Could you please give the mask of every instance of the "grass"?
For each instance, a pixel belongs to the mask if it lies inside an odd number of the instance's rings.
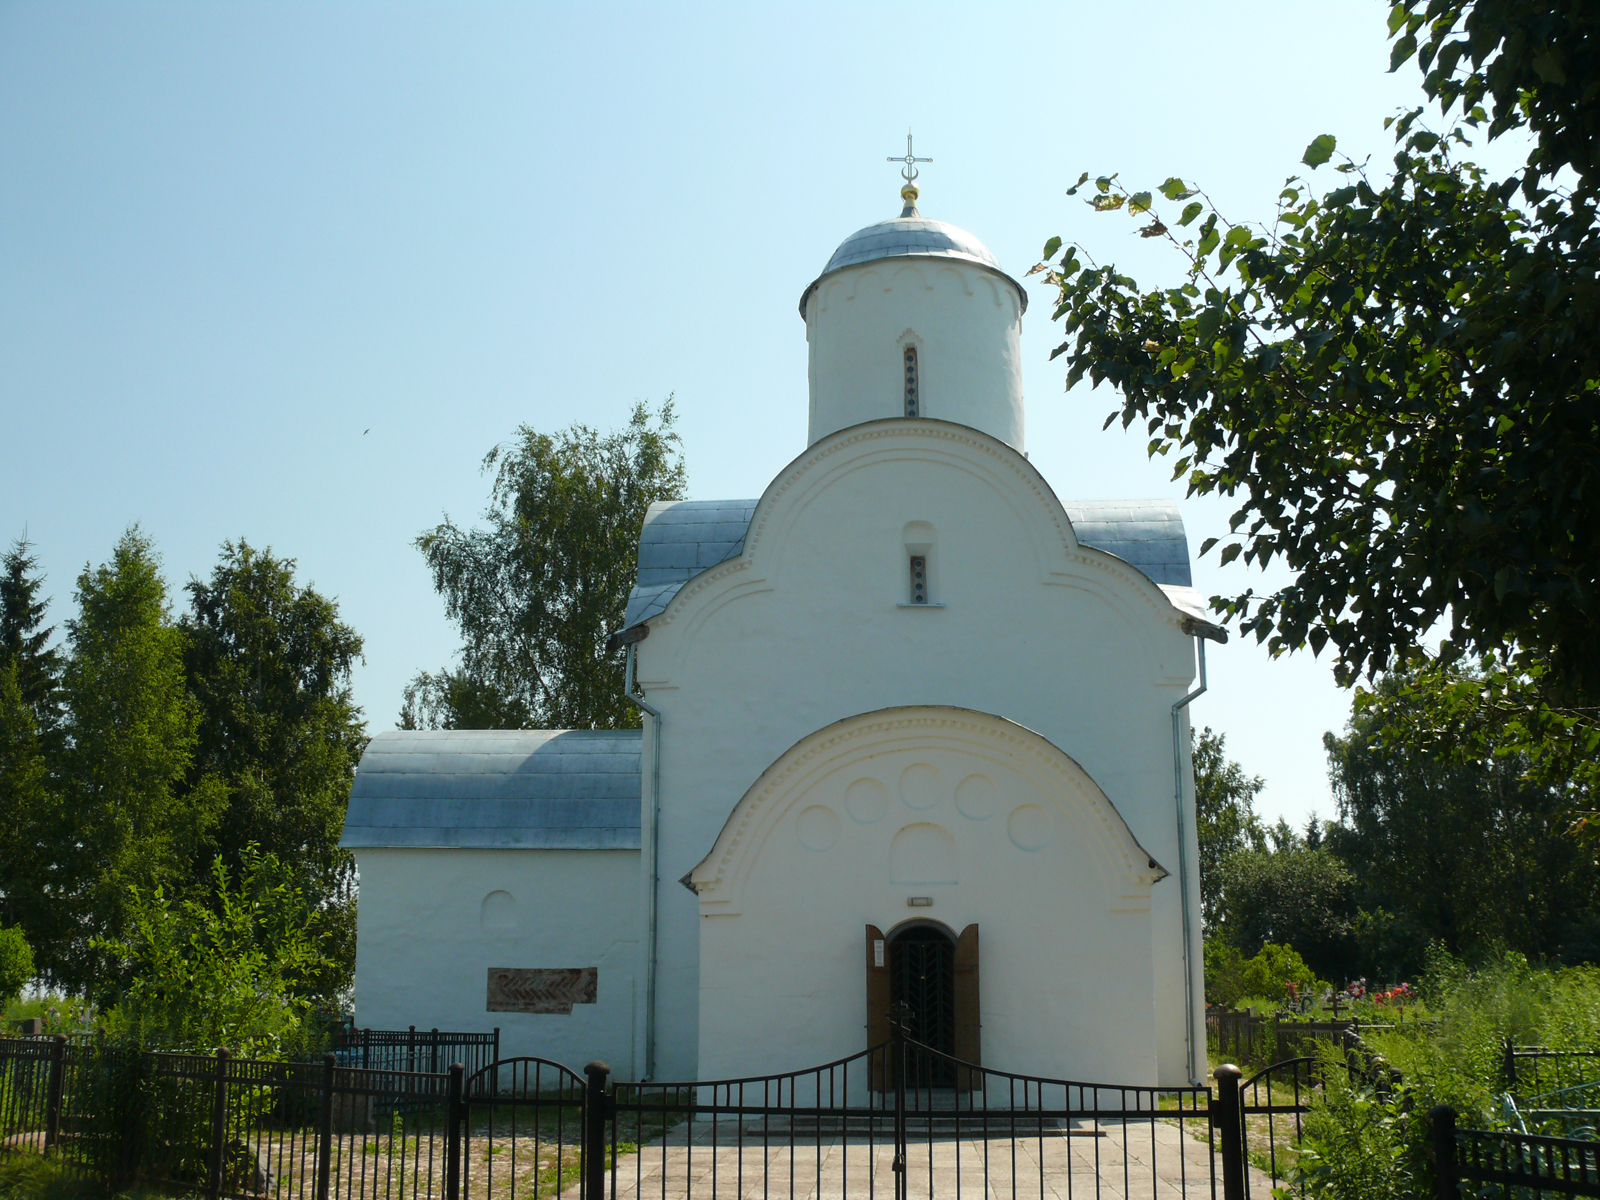
[[[143,1188],[124,1191],[109,1192],[67,1170],[59,1160],[25,1152],[0,1158],[0,1196],[7,1200],[154,1200],[160,1193]]]

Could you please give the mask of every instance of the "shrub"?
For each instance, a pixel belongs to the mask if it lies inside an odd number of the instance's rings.
[[[1314,973],[1297,952],[1289,945],[1268,943],[1256,956],[1243,963],[1243,984],[1246,992],[1280,1002],[1289,999],[1292,985],[1295,992],[1317,987],[1319,982]]]
[[[146,1048],[204,1052],[226,1045],[239,1057],[295,1056],[307,1052],[318,1031],[309,1016],[318,975],[328,967],[319,939],[323,915],[310,906],[292,880],[292,873],[275,857],[251,848],[236,879],[218,857],[212,868],[213,891],[203,900],[174,900],[158,888],[147,892],[134,889],[130,906],[132,932],[126,940],[97,942],[117,959],[130,982],[105,1022],[114,1041]]]

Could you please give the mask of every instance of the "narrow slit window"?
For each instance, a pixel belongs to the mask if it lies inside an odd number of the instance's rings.
[[[911,555],[910,563],[911,604],[928,604],[928,595],[926,557],[921,555]]]
[[[916,347],[908,345],[904,349],[904,415],[908,418],[915,418],[919,416],[918,360]]]

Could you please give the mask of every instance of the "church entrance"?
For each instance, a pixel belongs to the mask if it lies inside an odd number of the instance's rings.
[[[880,1047],[891,1040],[890,1015],[892,1006],[902,1002],[907,1006],[908,1037],[941,1053],[937,1055],[915,1054],[907,1063],[913,1068],[907,1084],[967,1091],[974,1085],[977,1073],[953,1066],[944,1055],[975,1065],[981,1063],[981,1010],[979,992],[978,925],[967,925],[958,936],[937,921],[913,921],[894,929],[888,937],[876,926],[866,925],[867,1045]],[[890,1087],[881,1059],[874,1062],[871,1085],[875,1091]]]
[[[889,942],[890,1004],[906,1004],[908,1036],[945,1055],[955,1055],[955,940],[941,928],[930,925],[916,925],[900,930]],[[917,1055],[908,1064],[915,1078],[907,1078],[908,1086],[952,1087],[956,1083],[953,1065],[943,1059]]]

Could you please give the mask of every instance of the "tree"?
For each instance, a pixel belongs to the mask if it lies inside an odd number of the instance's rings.
[[[1353,874],[1326,846],[1313,850],[1282,820],[1268,832],[1266,846],[1237,851],[1225,859],[1220,870],[1219,933],[1238,947],[1248,959],[1269,943],[1292,945],[1321,977],[1334,977],[1343,974],[1350,958]]]
[[[1357,707],[1342,737],[1324,735],[1341,820],[1328,832],[1333,849],[1355,874],[1354,897],[1362,912],[1355,932],[1369,971],[1400,978],[1420,971],[1431,944],[1481,961],[1514,950],[1535,958],[1583,961],[1600,957],[1600,871],[1589,848],[1564,836],[1568,799],[1562,790],[1530,779],[1521,757],[1490,741],[1488,752],[1473,762],[1459,756],[1422,753],[1412,742],[1387,736],[1398,720],[1427,721],[1426,698],[1404,672],[1383,679],[1370,704]],[[1461,671],[1463,682],[1482,684],[1479,672]]]
[[[1419,107],[1392,121],[1398,148],[1386,179],[1347,159],[1337,186],[1323,193],[1291,176],[1269,228],[1227,222],[1198,189],[1174,177],[1157,190],[1183,210],[1163,219],[1152,191],[1128,192],[1110,175],[1095,180],[1092,208],[1127,212],[1181,253],[1188,267],[1179,285],[1151,290],[1051,238],[1041,267],[1058,290],[1069,383],[1110,381],[1122,394],[1111,420],[1144,425],[1152,454],[1170,455],[1191,490],[1239,500],[1220,561],[1287,562],[1295,579],[1269,596],[1246,590],[1212,605],[1278,652],[1333,645],[1342,683],[1418,658],[1423,633],[1448,621],[1441,668],[1468,654],[1495,656],[1485,707],[1553,777],[1574,773],[1586,788],[1598,781],[1600,685],[1600,288],[1600,237],[1596,230],[1594,13],[1586,5],[1408,0],[1394,9],[1395,65],[1418,52],[1427,88],[1458,121],[1442,134],[1421,127]],[[1521,179],[1495,181],[1454,154],[1486,122],[1491,138],[1526,123],[1538,144]],[[1318,136],[1302,160],[1313,170],[1334,159],[1335,138]],[[1572,191],[1553,186],[1560,167],[1578,172]]]
[[[44,732],[54,729],[59,719],[60,654],[50,645],[53,628],[43,625],[48,602],[39,595],[45,579],[37,573],[37,560],[27,539],[20,537],[0,559],[0,660],[9,660],[14,665],[23,702],[30,708],[36,727]]]
[[[129,889],[179,886],[187,877],[189,847],[209,836],[224,794],[213,782],[184,787],[196,739],[198,710],[187,689],[183,661],[186,636],[171,620],[159,562],[150,539],[134,526],[118,540],[109,563],[82,572],[77,581],[78,614],[69,624],[70,657],[64,675],[66,749],[63,755],[61,824],[47,849],[48,899],[72,924],[64,938],[37,946],[44,969],[72,990],[105,984],[104,963],[90,939],[120,937],[127,926]]]
[[[613,728],[636,726],[640,720],[620,688],[621,652],[607,652],[607,637],[619,630],[634,577],[639,533],[651,503],[682,498],[686,479],[671,397],[653,414],[639,403],[624,430],[605,435],[579,424],[550,436],[522,425],[509,449],[494,448],[484,460],[483,469],[496,471],[484,528],[463,530],[448,520],[417,538],[449,617],[464,637],[459,668],[419,674],[406,689],[401,727],[490,728],[548,727]]]
[[[1600,36],[1600,12],[1579,0],[1404,0],[1392,8],[1388,26],[1394,41],[1391,71],[1415,56],[1424,74],[1424,90],[1447,113],[1456,107],[1467,113],[1488,101],[1490,139],[1514,130],[1527,129],[1535,139],[1522,177],[1526,197],[1537,201],[1545,183],[1567,167],[1576,175],[1575,198],[1590,200],[1600,186],[1600,58],[1594,51]]]
[[[1254,799],[1266,783],[1261,777],[1246,776],[1241,766],[1225,757],[1225,736],[1206,727],[1197,738],[1191,728],[1203,922],[1208,933],[1215,932],[1220,914],[1223,863],[1235,851],[1265,847],[1265,832],[1253,810]]]
[[[33,954],[21,927],[0,927],[0,1008],[16,999],[35,974],[35,966]]]
[[[146,1048],[197,1051],[225,1045],[242,1057],[270,1057],[301,1048],[311,1033],[306,1022],[328,965],[319,948],[326,912],[309,902],[294,883],[295,871],[274,856],[250,847],[243,852],[239,869],[231,872],[220,855],[210,865],[208,891],[197,898],[179,899],[163,887],[130,888],[127,902],[128,930],[124,937],[97,939],[93,948],[108,956],[125,982],[110,1016],[109,1030]]]
[[[215,855],[231,870],[241,870],[248,852],[275,856],[312,904],[328,908],[327,933],[339,942],[332,955],[345,982],[354,968],[354,874],[352,857],[338,846],[354,770],[367,741],[360,712],[351,695],[351,670],[361,655],[362,638],[339,618],[337,603],[294,581],[295,563],[241,541],[225,543],[209,580],[190,579],[190,611],[180,623],[186,636],[184,663],[188,686],[199,707],[194,752],[186,777],[189,789],[223,786],[227,794],[210,838],[193,846],[191,860],[197,881],[206,881]]]
[[[0,655],[0,924],[15,923],[46,944],[55,945],[66,936],[64,916],[49,898],[51,867],[60,857],[61,810],[50,774],[33,707],[27,701],[20,686],[17,659]]]

